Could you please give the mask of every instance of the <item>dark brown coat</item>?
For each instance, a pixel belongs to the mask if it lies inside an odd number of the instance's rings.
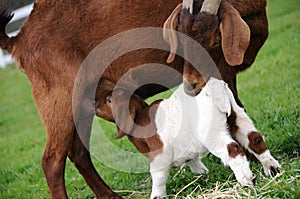
[[[173,19],[166,22],[165,27],[169,28],[176,27],[181,32],[187,35],[202,45],[212,58],[217,67],[220,74],[223,80],[228,83],[230,88],[233,92],[238,104],[242,106],[242,104],[238,98],[236,83],[236,74],[245,70],[251,66],[255,59],[260,49],[268,37],[268,23],[266,13],[266,0],[259,0],[255,1],[247,0],[230,0],[222,1],[217,15],[215,15],[199,11],[202,5],[202,0],[194,0],[193,15],[185,8],[180,12],[175,12],[172,14],[181,18],[178,20],[173,16],[169,18]],[[185,61],[183,75],[186,81],[186,89],[187,93],[191,94],[199,92],[205,83],[208,77],[212,75],[216,76],[215,71],[210,66],[205,64],[196,70],[191,64]],[[189,48],[190,43],[184,41],[179,41],[182,45],[185,52],[185,57],[196,57],[200,55],[193,51],[188,54],[186,52]],[[177,41],[170,36],[166,39],[171,45],[171,50]],[[172,63],[172,59],[167,61]],[[187,84],[192,84],[189,88]]]
[[[142,27],[162,27],[164,22],[180,2],[179,0],[139,0],[135,1],[121,0],[106,1],[94,0],[36,0],[33,10],[17,37],[8,38],[5,32],[5,27],[11,17],[9,11],[4,8],[0,10],[0,46],[15,57],[20,67],[26,74],[32,86],[32,94],[44,124],[47,134],[47,141],[42,161],[42,165],[52,198],[67,198],[64,180],[65,163],[67,156],[71,159],[95,194],[97,198],[120,198],[105,183],[97,173],[91,161],[90,154],[87,148],[89,142],[92,114],[87,114],[82,126],[75,126],[72,105],[72,96],[76,75],[83,61],[87,56],[99,43],[116,34],[126,30]],[[237,97],[236,86],[236,73],[250,66],[253,62],[257,53],[267,36],[267,25],[265,13],[265,0],[254,2],[261,2],[261,7],[249,0],[245,2],[228,0],[236,7],[250,27],[251,33],[251,40],[242,65],[235,67],[229,66],[225,60],[220,46],[211,50],[207,49],[217,64],[224,79]],[[138,65],[146,63],[158,63],[165,64],[169,53],[161,50],[146,49],[128,53],[113,62],[102,77],[96,94],[96,100],[102,102],[123,74]],[[156,85],[148,85],[136,91],[136,94],[144,98],[151,96],[167,88]],[[177,56],[170,66],[183,73],[183,60]],[[183,79],[179,76],[165,77],[165,81],[169,81],[170,87],[179,84]],[[83,99],[79,102],[89,109],[94,107],[94,98]],[[86,79],[95,79],[92,73],[88,73]]]
[[[18,36],[10,39],[5,33],[5,27],[10,19],[10,12],[5,8],[0,11],[0,46],[12,54],[19,64],[20,69],[25,72],[32,86],[32,94],[44,124],[47,134],[47,141],[42,161],[42,165],[52,198],[67,199],[64,177],[65,162],[68,155],[75,165],[95,194],[97,198],[119,198],[118,194],[114,193],[105,183],[97,173],[91,161],[90,154],[87,148],[90,134],[91,117],[86,122],[86,127],[75,126],[72,110],[72,94],[76,75],[82,63],[93,48],[106,39],[125,30],[142,27],[162,27],[165,20],[180,1],[150,0],[139,0],[135,1],[121,0],[106,1],[98,0],[36,0],[33,11],[25,22]],[[147,63],[164,63],[169,53],[156,50],[140,50],[124,55],[113,63],[110,68],[110,72],[103,74],[102,80],[107,83],[102,84],[100,94],[111,91],[117,81],[123,73],[140,64]],[[141,91],[143,97],[147,97],[162,91],[162,87],[153,86]],[[181,58],[170,66],[181,71],[183,66]],[[181,82],[182,77],[176,77],[173,86]],[[79,135],[77,131],[81,132],[85,139]],[[88,78],[94,74],[86,74]]]

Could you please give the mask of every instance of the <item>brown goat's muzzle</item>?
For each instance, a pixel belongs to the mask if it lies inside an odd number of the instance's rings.
[[[191,96],[196,96],[199,92],[200,94],[200,92],[205,85],[206,83],[203,77],[197,79],[193,78],[187,79],[189,78],[184,78],[183,82],[184,88],[185,93]]]

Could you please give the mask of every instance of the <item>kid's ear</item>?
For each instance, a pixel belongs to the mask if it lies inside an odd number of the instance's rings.
[[[213,102],[214,106],[218,108],[220,112],[225,113],[229,115],[231,114],[231,105],[229,99],[229,98],[225,89],[226,89],[226,83],[222,81],[216,79],[212,79],[207,83],[208,87],[206,93],[206,95],[211,97]]]
[[[140,110],[147,106],[143,99],[133,94],[133,96],[127,96],[125,92],[120,95],[114,99],[114,94],[113,97],[113,105],[112,103],[114,118],[115,116],[115,121],[118,133],[115,139],[117,139],[121,138],[132,131],[134,127],[136,115],[138,112]]]
[[[226,62],[230,65],[233,66],[239,65],[243,63],[244,55],[249,45],[250,39],[250,28],[246,23],[241,17],[239,13],[231,4],[227,2],[223,2],[221,12],[221,20],[220,28],[222,40],[222,48]]]
[[[136,111],[134,107],[133,108],[125,104],[119,106],[117,111],[116,112],[116,125],[118,133],[116,137],[114,138],[117,139],[121,138],[124,136],[130,133],[132,130],[134,126],[134,120],[136,115]]]
[[[118,133],[115,137],[114,139],[119,139],[125,136],[126,135],[128,135],[116,125]]]
[[[135,112],[135,108],[131,106],[130,107],[131,101],[131,97],[127,95],[125,90],[118,88],[119,89],[115,89],[112,93],[112,102],[111,107],[118,133],[115,139],[117,139],[121,138],[127,134],[131,132],[132,129],[134,124]]]

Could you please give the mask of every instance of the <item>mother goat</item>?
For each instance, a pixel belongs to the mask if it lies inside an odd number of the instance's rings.
[[[254,61],[258,52],[268,37],[268,23],[266,13],[266,0],[256,0],[252,1],[244,0],[183,0],[183,5],[178,5],[164,25],[165,29],[168,28],[176,31],[176,29],[192,38],[202,45],[210,55],[217,66],[220,73],[224,81],[228,83],[229,87],[232,91],[238,104],[242,107],[242,104],[238,98],[236,83],[236,74],[249,68]],[[215,76],[214,72],[211,66],[205,65],[198,67],[196,71],[194,66],[185,60],[183,73],[186,92],[191,95],[199,93],[206,81],[207,77],[212,75]],[[171,52],[167,61],[171,64],[175,57],[174,54],[178,47],[180,42],[184,50],[185,58],[200,57],[199,52],[186,52],[192,44],[184,39],[178,40],[175,31],[164,31],[164,38],[170,45]],[[206,62],[203,58],[201,62]]]
[[[78,130],[75,126],[72,110],[72,93],[77,73],[82,63],[87,56],[99,43],[112,36],[123,31],[143,27],[162,27],[164,22],[180,2],[179,0],[139,0],[135,1],[121,0],[104,1],[100,0],[36,0],[31,14],[24,24],[20,32],[16,37],[10,38],[5,34],[5,27],[12,17],[9,10],[4,8],[0,9],[0,47],[12,54],[19,64],[20,68],[25,72],[32,86],[32,93],[47,133],[47,141],[42,161],[43,170],[50,190],[51,198],[67,198],[64,175],[66,157],[70,158],[95,194],[97,198],[121,198],[118,194],[114,193],[105,183],[97,173],[91,161],[90,154],[87,148],[91,130],[86,131],[85,140],[80,139]],[[145,63],[158,63],[165,64],[169,53],[165,51],[149,49],[144,49],[129,53],[114,61],[110,66],[110,70],[105,72],[101,78],[95,99],[100,100],[103,92],[110,92],[122,74],[132,68]],[[255,44],[256,40],[251,40],[249,45],[257,45],[245,54],[244,61],[246,65],[251,65],[259,49],[266,39],[266,35],[259,33],[267,27],[261,28],[261,22],[255,23],[257,13],[261,13],[258,18],[266,21],[265,15],[265,0],[258,0],[254,2],[250,0],[245,0],[242,5],[248,5],[245,10],[241,9],[245,15],[249,14],[249,23],[253,22],[250,28],[259,39],[259,43]],[[146,98],[164,90],[164,87],[156,85],[146,85],[143,89],[136,90],[136,94]],[[183,73],[183,59],[177,56],[169,66]],[[169,86],[178,85],[182,80],[180,76],[173,77],[165,76],[165,81],[170,82]],[[232,78],[225,79],[229,85],[235,85],[235,79],[236,73],[231,73]],[[218,57],[223,56],[221,50]],[[215,60],[219,68],[219,62]]]

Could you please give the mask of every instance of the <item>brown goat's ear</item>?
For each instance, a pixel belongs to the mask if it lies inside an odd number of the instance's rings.
[[[220,27],[222,39],[222,48],[226,62],[230,65],[233,66],[239,65],[243,63],[244,55],[249,45],[250,39],[250,30],[248,26],[245,22],[241,17],[238,11],[229,3],[223,1],[220,15],[221,13],[221,22]]]
[[[167,60],[167,63],[171,63],[174,61],[176,53],[178,46],[178,40],[175,30],[176,32],[176,27],[177,29],[179,15],[182,9],[182,3],[176,7],[168,18],[165,22],[163,26],[163,35],[164,39],[170,46],[170,52],[169,56]]]

